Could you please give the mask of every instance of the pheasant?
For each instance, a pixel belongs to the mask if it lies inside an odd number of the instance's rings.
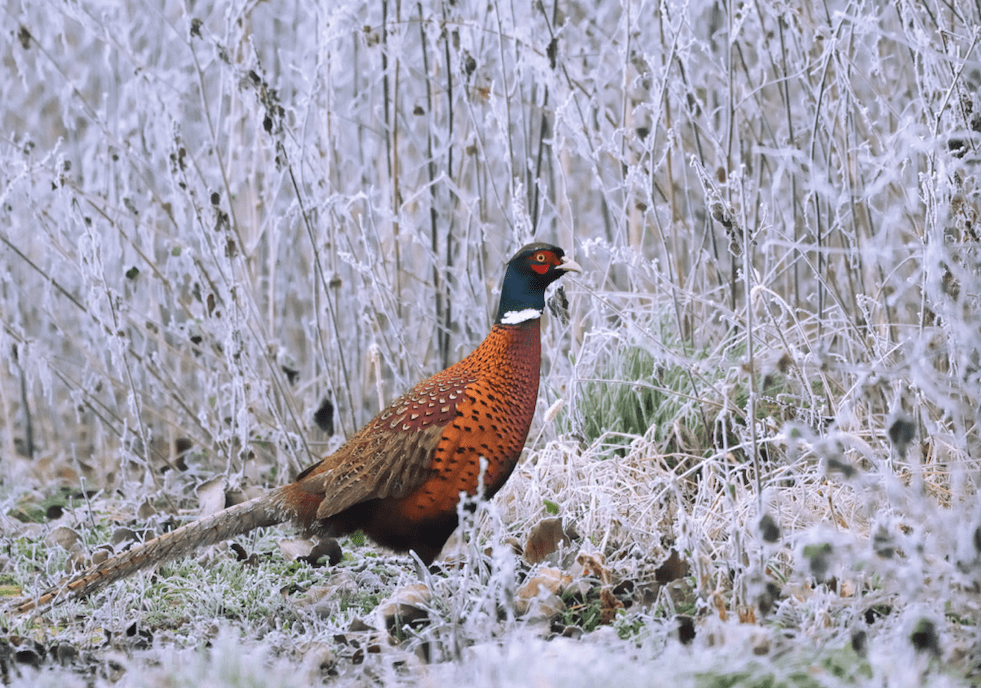
[[[541,358],[540,322],[546,288],[569,271],[581,271],[580,265],[564,257],[563,249],[542,242],[523,246],[507,263],[496,321],[486,339],[466,358],[419,384],[391,404],[333,453],[299,474],[294,482],[165,534],[89,568],[68,581],[14,607],[19,614],[71,597],[81,598],[135,572],[258,528],[289,522],[312,536],[337,536],[360,530],[378,544],[398,552],[414,551],[427,566],[435,559],[458,524],[457,506],[462,491],[475,496],[482,485],[485,499],[499,491],[514,469],[525,442],[536,406]]]

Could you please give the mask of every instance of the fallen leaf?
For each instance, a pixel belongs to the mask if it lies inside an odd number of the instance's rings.
[[[526,614],[530,611],[534,611],[544,616],[548,617],[558,613],[565,609],[565,604],[558,595],[573,581],[571,576],[555,568],[541,568],[521,585],[516,593],[516,608],[519,614]]]
[[[664,584],[684,577],[688,575],[689,569],[687,562],[683,560],[675,549],[671,549],[668,557],[655,571],[655,580],[659,583]]]
[[[197,488],[196,492],[199,500],[200,510],[200,517],[204,517],[218,512],[225,508],[225,479],[222,475],[203,483]]]
[[[70,528],[64,526],[60,526],[55,528],[45,536],[44,541],[46,545],[51,546],[57,545],[66,551],[71,550],[74,545],[80,541],[80,535]]]
[[[421,582],[398,589],[375,609],[380,623],[380,628],[384,628],[393,636],[397,636],[406,625],[417,626],[428,620],[428,607],[432,599],[432,594],[428,587]]]
[[[570,543],[569,539],[564,533],[561,518],[549,518],[541,521],[532,528],[528,536],[523,553],[525,560],[530,564],[534,565],[540,563],[547,557],[558,550],[560,545]]]
[[[294,561],[309,556],[315,545],[313,541],[309,539],[280,539],[277,543],[279,547],[281,554],[286,561]]]

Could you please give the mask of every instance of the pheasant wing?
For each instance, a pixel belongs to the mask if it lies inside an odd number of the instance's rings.
[[[421,383],[394,402],[333,454],[308,469],[298,477],[296,485],[305,493],[323,496],[316,515],[317,519],[326,519],[356,504],[370,499],[399,498],[409,495],[432,476],[432,461],[446,428],[457,415],[457,407],[468,399],[467,387],[478,380],[474,374],[454,366]]]

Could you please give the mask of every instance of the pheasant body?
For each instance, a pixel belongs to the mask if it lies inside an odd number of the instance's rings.
[[[530,244],[519,251],[508,263],[497,320],[486,339],[466,358],[417,385],[396,400],[333,453],[300,474],[294,482],[259,497],[168,533],[100,564],[16,608],[22,612],[52,602],[60,595],[84,596],[131,573],[259,527],[291,521],[308,533],[337,536],[360,530],[381,545],[400,552],[412,550],[427,564],[433,561],[458,524],[457,507],[461,493],[493,497],[513,472],[529,431],[537,401],[541,356],[540,321],[546,287],[568,271],[581,269],[572,261],[563,261],[563,250],[547,244]]]
[[[519,326],[496,325],[482,345],[465,359],[420,384],[394,402],[333,455],[315,465],[285,489],[282,499],[286,504],[319,501],[318,508],[305,512],[316,517],[300,525],[333,537],[360,530],[380,544],[397,551],[413,550],[427,563],[434,559],[457,524],[456,506],[461,492],[475,496],[482,482],[485,497],[492,498],[512,473],[530,428],[537,396],[540,361],[540,328],[538,319]],[[347,465],[355,465],[350,456],[375,454],[388,470],[385,474],[371,476],[389,496],[360,502],[335,512],[344,502],[326,497],[330,482]],[[413,433],[425,458],[419,462],[405,452],[404,433]]]

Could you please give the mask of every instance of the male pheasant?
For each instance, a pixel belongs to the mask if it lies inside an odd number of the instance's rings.
[[[541,242],[522,247],[507,264],[496,321],[486,339],[465,359],[420,383],[395,401],[331,455],[301,473],[295,481],[252,500],[187,525],[94,566],[61,585],[15,607],[20,613],[69,597],[82,597],[135,572],[252,530],[289,521],[312,535],[337,536],[360,530],[377,543],[398,552],[415,551],[424,563],[432,563],[458,524],[457,507],[461,491],[475,496],[482,485],[484,497],[491,498],[511,475],[526,440],[536,404],[541,358],[540,322],[546,288],[568,271],[581,271],[579,264],[565,258],[563,249]]]

